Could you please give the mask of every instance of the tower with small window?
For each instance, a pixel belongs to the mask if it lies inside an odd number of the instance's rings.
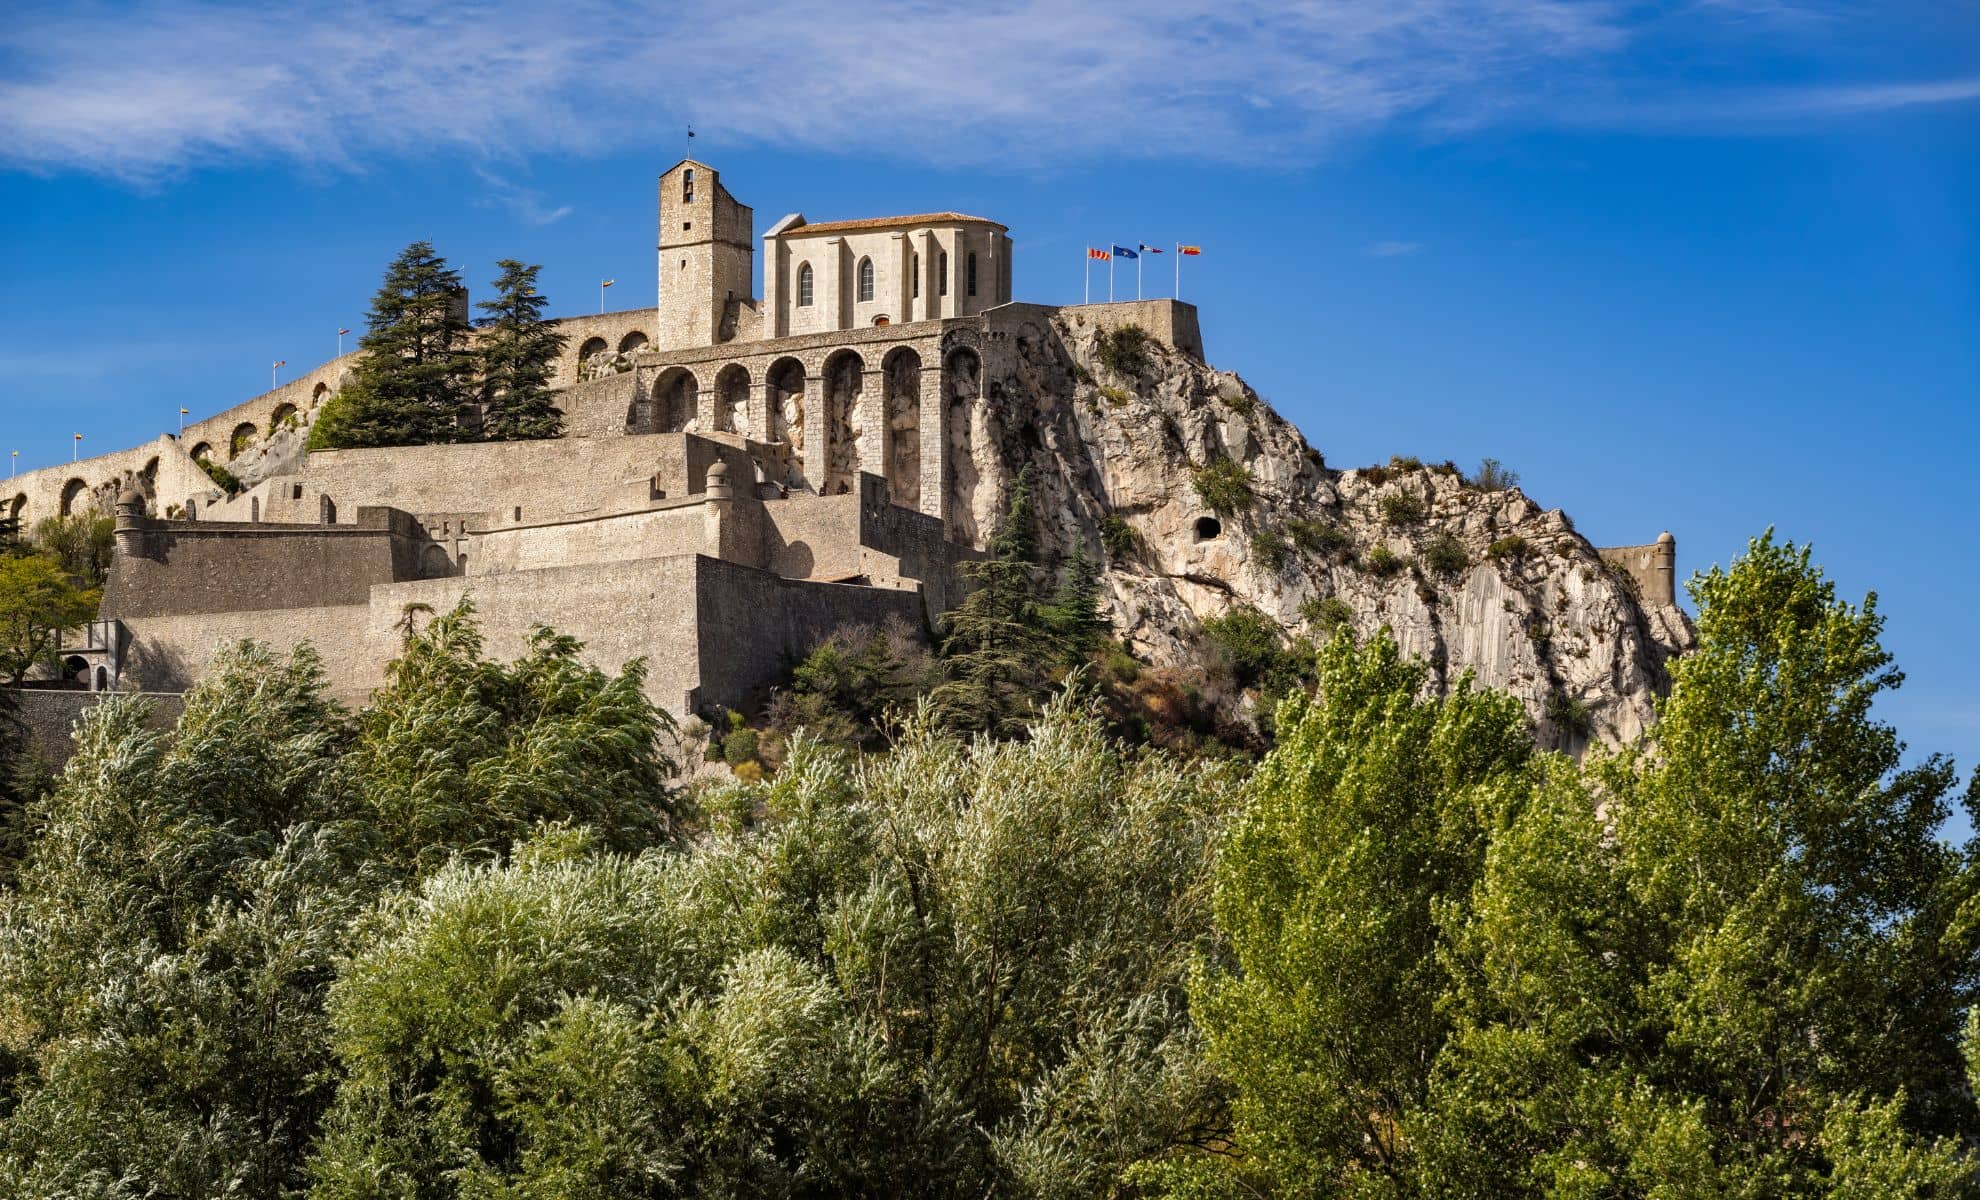
[[[691,159],[681,161],[659,178],[658,279],[657,349],[682,349],[713,345],[735,338],[739,310],[751,303],[753,292],[753,211],[733,198],[721,184],[718,171]]]

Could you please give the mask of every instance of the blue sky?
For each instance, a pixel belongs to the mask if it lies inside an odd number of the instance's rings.
[[[792,209],[818,219],[955,208],[1007,222],[1016,240],[1019,299],[1076,301],[1086,243],[1200,241],[1183,279],[1215,364],[1241,372],[1340,467],[1389,457],[1502,458],[1600,545],[1678,536],[1681,571],[1726,561],[1765,527],[1808,542],[1848,596],[1878,590],[1908,686],[1885,710],[1914,746],[1980,761],[1980,658],[1970,614],[1980,582],[1980,8],[1969,2],[1354,0],[1260,3],[915,3],[846,9],[809,2],[464,4],[434,16],[356,0],[303,12],[234,4],[17,5],[0,40],[0,438],[26,468],[66,459],[73,431],[93,450],[125,445],[263,390],[273,359],[301,368],[331,354],[338,325],[357,326],[384,264],[408,240],[430,237],[483,294],[500,256],[545,263],[543,286],[560,312],[594,310],[600,277],[617,277],[613,308],[650,295],[654,176],[681,155],[683,125],[764,227]],[[1166,292],[1166,260],[1147,283]]]

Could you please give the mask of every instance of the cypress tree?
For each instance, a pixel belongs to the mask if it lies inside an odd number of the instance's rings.
[[[1035,701],[1045,694],[1045,667],[1053,660],[1053,646],[1035,590],[1035,512],[1028,470],[1017,479],[1007,513],[989,544],[987,559],[959,565],[959,573],[976,587],[943,621],[945,680],[932,691],[930,699],[940,721],[953,728],[1002,734],[1021,731]]]
[[[1110,630],[1110,623],[1102,613],[1100,599],[1101,593],[1095,561],[1087,554],[1084,538],[1075,540],[1071,553],[1067,556],[1058,588],[1043,614],[1063,659],[1073,666],[1083,662],[1104,643]]]
[[[514,440],[558,437],[562,432],[562,413],[552,404],[549,382],[567,339],[542,316],[547,300],[535,287],[540,267],[505,258],[497,263],[502,273],[495,282],[496,298],[476,305],[488,316],[483,324],[478,356],[480,364],[479,398],[482,416],[482,435],[489,440]]]
[[[426,240],[410,244],[391,264],[372,302],[353,380],[318,419],[309,446],[315,449],[427,444],[458,440],[472,403],[473,356],[468,347],[469,325],[457,303],[462,281]]]

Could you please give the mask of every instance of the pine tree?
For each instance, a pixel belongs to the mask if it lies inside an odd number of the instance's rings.
[[[986,559],[961,565],[958,572],[976,588],[943,621],[946,680],[932,691],[930,699],[940,720],[951,728],[1007,734],[1022,729],[1035,701],[1045,695],[1045,670],[1054,656],[1035,588],[1036,556],[1035,513],[1028,470],[1017,479],[1007,512],[990,543]]]
[[[311,437],[310,449],[428,444],[458,440],[471,411],[474,358],[468,347],[469,325],[457,303],[462,281],[427,241],[410,244],[393,262],[371,304],[354,379],[319,419]]]
[[[1066,559],[1058,589],[1043,613],[1047,625],[1058,644],[1061,656],[1069,665],[1078,665],[1103,645],[1111,629],[1110,623],[1102,612],[1097,568],[1082,539],[1075,539],[1073,549]]]
[[[505,258],[497,263],[502,273],[495,282],[497,298],[476,305],[489,316],[483,326],[478,355],[480,366],[479,398],[482,416],[482,435],[491,441],[551,438],[562,434],[562,414],[552,403],[549,382],[567,340],[542,316],[547,300],[535,287],[540,267]]]

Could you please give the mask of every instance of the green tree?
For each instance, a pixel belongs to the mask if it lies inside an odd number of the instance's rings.
[[[0,1120],[0,1193],[12,1195],[276,1195],[299,1181],[302,1155],[329,1092],[322,1074],[329,1062],[318,1013],[344,925],[361,910],[367,874],[347,827],[314,822],[335,807],[334,749],[343,736],[340,715],[322,699],[320,668],[307,652],[283,659],[247,646],[225,653],[191,693],[174,734],[147,729],[148,700],[119,696],[91,710],[81,723],[76,754],[55,792],[32,808],[36,835],[15,889],[0,900],[0,1010],[9,1014],[0,1040],[9,1068]]]
[[[81,587],[100,590],[106,581],[114,552],[114,519],[92,513],[46,517],[33,528],[32,543],[35,550],[54,561]]]
[[[225,650],[191,694],[175,730],[148,729],[146,700],[119,696],[89,712],[76,754],[53,794],[29,807],[35,836],[15,890],[0,893],[0,1195],[293,1195],[337,1080],[324,1013],[329,990],[360,916],[458,854],[498,861],[534,823],[588,822],[596,839],[635,850],[662,838],[671,796],[662,782],[670,770],[637,672],[608,677],[576,661],[576,645],[545,632],[517,664],[487,664],[467,612],[456,610],[410,641],[373,708],[355,721],[324,698],[322,670],[307,647],[284,657],[249,642]]]
[[[1077,537],[1062,566],[1058,587],[1052,598],[1040,612],[1064,662],[1073,666],[1084,662],[1107,643],[1112,627],[1102,607],[1101,592],[1096,565],[1087,552],[1084,537]]]
[[[577,829],[543,829],[503,865],[457,860],[379,907],[333,993],[329,1010],[342,1081],[312,1169],[318,1197],[429,1196],[1112,1196],[1127,1162],[1204,1136],[1197,1117],[1216,1108],[1183,1008],[1183,978],[1210,931],[1202,874],[1213,828],[1235,785],[1232,773],[1129,754],[1105,737],[1095,713],[1060,698],[1023,742],[961,741],[918,715],[887,754],[857,758],[802,738],[773,782],[730,786],[757,815],[747,827],[723,826],[685,853],[608,854]]]
[[[788,735],[802,728],[829,744],[877,749],[888,731],[898,720],[914,711],[919,699],[941,680],[941,664],[929,650],[919,631],[895,619],[879,628],[853,627],[836,630],[793,670],[790,687],[776,696],[770,708],[770,725]]]
[[[474,356],[468,347],[470,328],[461,306],[462,280],[425,240],[410,244],[391,264],[371,304],[352,381],[338,393],[311,431],[310,449],[327,449],[426,444],[460,440],[472,415]]]
[[[930,694],[938,717],[953,728],[1010,735],[1023,729],[1050,685],[1045,669],[1055,660],[1037,592],[1036,517],[1029,470],[1016,479],[1008,508],[981,560],[962,563],[958,571],[974,588],[942,621],[945,678]]]
[[[1191,988],[1212,1061],[1230,1084],[1236,1132],[1251,1170],[1291,1194],[1376,1195],[1407,1191],[1411,1153],[1407,1127],[1430,1087],[1430,1071],[1448,1023],[1439,1006],[1450,980],[1438,953],[1441,909],[1466,895],[1482,869],[1486,832],[1530,779],[1531,731],[1518,703],[1460,682],[1447,697],[1425,697],[1426,667],[1405,659],[1385,631],[1364,646],[1336,637],[1320,652],[1317,695],[1294,693],[1278,708],[1278,745],[1260,766],[1221,848],[1215,874],[1215,912],[1230,949],[1229,968],[1207,968]]]
[[[535,289],[540,267],[505,258],[497,263],[502,272],[495,282],[496,298],[476,305],[489,316],[482,325],[477,354],[480,366],[479,392],[482,436],[492,440],[540,439],[561,436],[562,415],[552,402],[550,383],[557,358],[562,354],[568,339],[542,316],[547,300]]]
[[[0,557],[0,678],[17,685],[32,668],[52,662],[63,633],[80,628],[96,617],[101,593],[78,586],[60,565],[41,554]]]
[[[673,724],[644,694],[645,666],[639,659],[612,676],[582,662],[581,643],[538,626],[524,655],[510,664],[488,661],[471,604],[466,599],[409,637],[386,682],[362,713],[347,767],[356,780],[356,810],[374,838],[376,854],[410,869],[428,870],[458,851],[501,851],[541,821],[571,820],[586,824],[611,848],[632,850],[660,843],[668,836],[675,799],[667,783],[678,768],[666,751]]]

